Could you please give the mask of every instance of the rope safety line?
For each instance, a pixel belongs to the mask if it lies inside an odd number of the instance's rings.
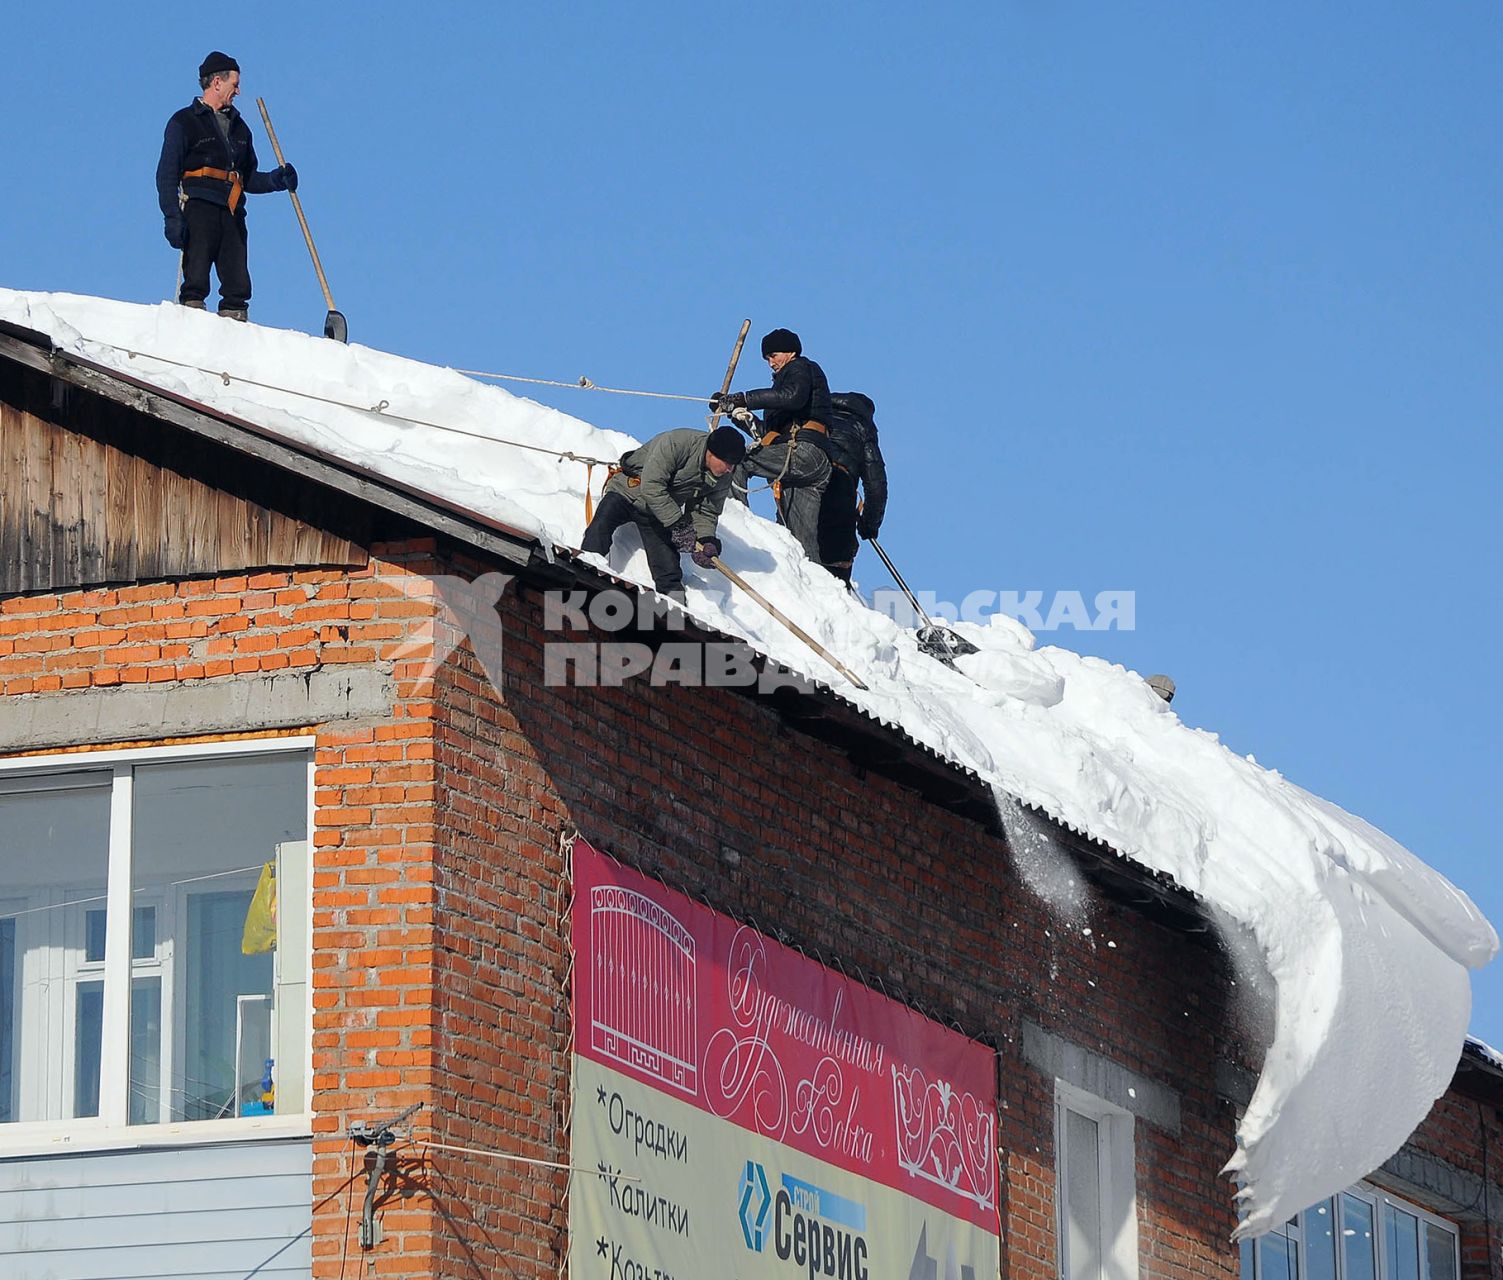
[[[549,386],[597,391],[613,394],[693,402],[705,402],[709,398],[703,395],[687,395],[600,386],[583,375],[575,382],[571,382],[465,369],[457,369],[453,371],[467,376]]]
[[[333,399],[305,391],[273,384],[186,362],[105,342],[97,344],[125,352],[130,360],[144,358],[218,377],[227,387],[236,382],[390,420],[405,422],[509,447],[538,452],[584,464],[611,465],[612,461],[570,451],[553,449],[467,430],[463,428],[404,415],[390,410],[390,402],[384,399],[368,406]]]
[[[129,360],[143,358],[218,377],[226,387],[236,382],[390,420],[405,422],[508,447],[537,452],[583,464],[587,467],[585,493],[586,523],[593,517],[592,472],[595,465],[611,467],[616,461],[511,440],[390,411],[390,402],[384,399],[371,406],[359,405],[214,369],[98,340],[92,340],[98,345],[125,352]],[[686,396],[598,387],[584,379],[578,384],[517,377],[513,380],[669,399],[700,401],[705,397]],[[774,481],[740,490],[745,493],[761,492],[774,488]],[[470,376],[505,378],[511,375],[477,373],[469,370],[454,370]],[[784,473],[789,462],[785,459]]]

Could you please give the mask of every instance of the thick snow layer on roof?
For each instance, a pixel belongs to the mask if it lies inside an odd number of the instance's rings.
[[[1046,647],[1011,620],[960,628],[981,650],[953,671],[919,653],[911,633],[852,598],[776,525],[732,504],[722,522],[725,561],[866,681],[870,691],[857,691],[742,593],[725,594],[719,574],[686,565],[690,613],[804,673],[828,682],[868,711],[989,780],[1015,823],[1017,797],[1201,895],[1234,933],[1253,939],[1276,992],[1275,1033],[1228,1168],[1238,1176],[1245,1233],[1258,1232],[1374,1169],[1399,1147],[1452,1079],[1471,1007],[1467,971],[1494,956],[1498,937],[1467,896],[1374,827],[1220,745],[1215,735],[1187,727],[1138,675],[1104,661]],[[380,352],[177,308],[0,290],[0,317],[50,334],[57,346],[529,532],[548,545],[577,548],[583,526],[584,465],[517,444],[613,459],[631,440],[456,373]],[[610,568],[649,586],[644,556],[620,537]]]
[[[1503,1053],[1484,1041],[1472,1036],[1468,1036],[1467,1041],[1475,1051],[1493,1066],[1503,1069]]]

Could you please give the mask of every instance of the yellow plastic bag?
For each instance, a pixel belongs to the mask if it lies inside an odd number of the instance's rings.
[[[242,953],[248,955],[264,953],[273,949],[277,944],[277,899],[275,862],[267,862],[263,868],[246,915],[242,940]]]

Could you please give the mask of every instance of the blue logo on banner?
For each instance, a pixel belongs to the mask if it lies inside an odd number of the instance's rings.
[[[765,1172],[761,1165],[753,1161],[747,1161],[740,1181],[738,1214],[746,1245],[749,1249],[760,1252],[764,1249],[772,1201]]]

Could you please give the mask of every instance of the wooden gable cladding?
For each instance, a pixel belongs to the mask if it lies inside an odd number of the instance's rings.
[[[8,365],[0,368],[0,595],[102,584],[182,578],[264,568],[363,567],[371,534],[370,508],[344,494],[299,479],[265,462],[239,455],[140,412],[34,371]]]

